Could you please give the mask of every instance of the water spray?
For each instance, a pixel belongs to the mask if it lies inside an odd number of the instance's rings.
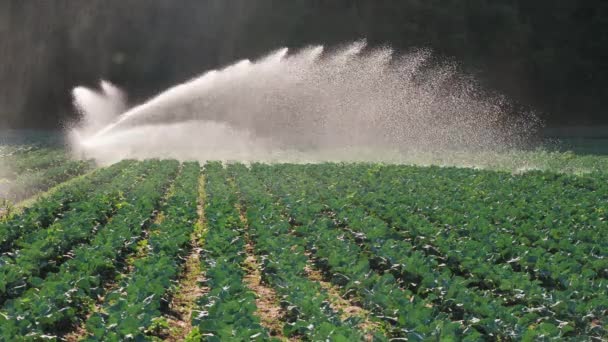
[[[209,71],[196,78],[170,88],[138,106],[125,111],[123,92],[106,82],[102,82],[100,91],[79,87],[73,90],[74,102],[83,116],[82,125],[73,131],[73,145],[90,156],[100,159],[159,157],[205,160],[210,159],[251,161],[336,160],[365,160],[367,151],[381,159],[417,152],[502,150],[525,145],[533,134],[538,122],[532,114],[513,115],[504,111],[505,101],[503,97],[486,95],[470,77],[464,77],[454,65],[433,63],[431,53],[425,49],[397,56],[390,48],[367,49],[364,42],[356,42],[334,52],[326,52],[322,46],[310,47],[289,55],[286,48],[278,50],[257,61],[244,60],[222,69]]]

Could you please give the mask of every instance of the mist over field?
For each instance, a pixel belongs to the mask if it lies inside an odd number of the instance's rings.
[[[207,71],[200,76],[170,88],[138,106],[125,110],[124,95],[120,90],[104,80],[98,89],[76,87],[73,91],[74,103],[82,116],[81,122],[70,133],[71,144],[76,153],[106,161],[115,161],[126,158],[147,158],[154,157],[205,160],[278,161],[321,161],[328,160],[361,161],[370,156],[365,151],[377,151],[374,160],[394,160],[394,155],[406,155],[414,151],[445,154],[457,151],[502,151],[532,147],[541,120],[530,112],[513,113],[506,98],[485,92],[472,78],[461,73],[456,66],[446,63],[431,62],[432,53],[425,50],[398,55],[389,48],[367,50],[365,42],[356,42],[324,54],[324,46],[311,47],[289,54],[287,49],[280,49],[254,61],[244,60],[222,69]]]
[[[7,178],[11,173],[8,165],[4,159],[0,150],[0,212],[4,209],[5,204],[3,199],[8,198],[10,191],[10,182]],[[0,215],[1,217],[1,212]]]
[[[428,341],[608,341],[608,125],[608,58],[608,0],[478,0],[474,1],[412,0],[387,1],[371,0],[4,0],[0,2],[0,341]]]

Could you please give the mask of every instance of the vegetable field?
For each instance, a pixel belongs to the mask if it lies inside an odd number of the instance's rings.
[[[22,145],[14,147],[9,145],[0,145],[0,200],[13,203],[18,202],[66,181],[76,176],[82,175],[92,168],[92,162],[70,160],[69,156],[62,148],[42,147],[34,145]]]
[[[601,172],[579,175],[535,171],[517,174],[460,168],[370,164],[259,164],[178,162],[167,160],[127,161],[92,170],[89,163],[64,160],[65,155],[40,152],[45,158],[33,158],[13,167],[54,180],[31,189],[28,196],[69,180],[0,220],[0,341],[32,340],[101,341],[145,340],[278,341],[525,340],[608,340],[608,175]],[[4,158],[37,152],[6,151]],[[7,178],[21,177],[7,172]]]

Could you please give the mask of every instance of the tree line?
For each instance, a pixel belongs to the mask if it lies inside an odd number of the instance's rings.
[[[335,45],[365,38],[370,45],[389,45],[400,51],[423,47],[431,48],[437,55],[458,62],[463,70],[474,75],[488,88],[505,94],[519,104],[538,110],[549,124],[583,124],[608,123],[608,85],[608,2],[601,0],[574,1],[570,0],[285,0],[95,0],[83,1],[7,0],[0,3],[0,126],[36,128],[56,128],[74,116],[69,91],[77,84],[93,85],[102,76],[127,89],[133,101],[142,100],[177,82],[183,81],[208,69],[225,65],[242,58],[255,58],[282,46],[297,48],[312,44]]]

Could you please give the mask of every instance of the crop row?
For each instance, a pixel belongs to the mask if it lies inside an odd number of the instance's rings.
[[[271,285],[281,298],[281,305],[285,313],[284,331],[287,336],[304,336],[311,340],[362,340],[363,334],[355,327],[357,320],[342,321],[339,313],[331,308],[328,293],[317,283],[306,278],[308,262],[304,247],[300,244],[301,239],[292,234],[289,222],[282,214],[282,208],[275,203],[258,180],[250,174],[244,165],[232,165],[228,167],[231,177],[235,178],[241,195],[242,206],[246,209],[246,215],[249,226],[249,233],[252,238],[257,255],[262,261],[262,279]],[[376,339],[382,340],[379,334]]]
[[[47,274],[46,278],[33,282],[31,288],[19,297],[6,302],[0,313],[0,337],[6,340],[12,340],[20,336],[27,336],[32,339],[41,339],[59,335],[69,330],[85,316],[91,303],[104,292],[104,285],[113,278],[120,268],[125,255],[133,251],[142,234],[142,229],[150,223],[153,214],[160,204],[163,193],[176,174],[179,162],[171,161],[147,161],[142,163],[144,168],[143,174],[133,175],[133,179],[123,178],[123,187],[135,180],[136,184],[123,201],[116,204],[116,213],[104,226],[100,226],[96,235],[89,242],[76,247],[71,251],[70,258],[61,265],[56,272]]]
[[[423,298],[402,287],[399,281],[389,272],[383,272],[375,268],[369,257],[355,242],[345,238],[343,232],[335,227],[331,219],[321,214],[325,206],[321,200],[316,201],[300,198],[285,197],[279,197],[282,204],[287,210],[295,232],[315,258],[316,264],[334,284],[338,285],[345,296],[354,296],[368,309],[378,317],[385,320],[394,326],[390,336],[417,340],[424,338],[458,338],[467,337],[474,338],[480,335],[473,329],[463,330],[458,322],[451,322],[447,314],[439,312],[430,299]],[[307,185],[297,184],[264,177],[270,176],[259,169],[260,165],[254,165],[252,169],[255,176],[265,180],[266,185],[274,195],[286,193],[301,194],[324,191]]]
[[[416,239],[398,234],[387,227],[385,223],[352,206],[368,196],[376,201],[365,201],[366,209],[382,215],[386,212],[401,213],[398,194],[408,190],[402,188],[392,189],[387,186],[380,191],[374,188],[374,184],[365,184],[365,178],[370,175],[369,168],[358,174],[347,167],[340,170],[350,170],[352,174],[327,175],[335,168],[327,166],[312,167],[319,170],[306,170],[302,167],[292,166],[281,172],[278,167],[256,167],[265,171],[255,174],[260,178],[267,179],[274,185],[288,183],[281,188],[280,192],[296,216],[301,218],[303,223],[314,219],[316,213],[324,213],[320,218],[331,216],[329,227],[340,228],[367,253],[371,255],[374,267],[390,272],[406,284],[404,288],[415,291],[419,295],[433,300],[433,306],[451,302],[449,297],[442,290],[456,291],[460,310],[470,313],[467,320],[484,333],[488,333],[519,336],[532,334],[531,329],[538,334],[566,334],[580,328],[577,333],[593,333],[573,322],[576,316],[572,311],[565,314],[572,321],[552,324],[545,321],[551,316],[547,311],[560,309],[560,301],[552,308],[541,310],[532,306],[524,307],[505,307],[504,301],[479,296],[476,292],[485,293],[483,289],[469,290],[473,282],[467,274],[462,274],[467,280],[445,272],[453,258],[444,263],[441,253],[450,253],[446,248],[438,250],[432,244],[437,241],[452,243],[451,250],[469,254],[468,259],[455,260],[461,265],[476,263],[477,268],[486,269],[494,264],[483,262],[483,256],[458,243],[454,238],[444,238],[440,229],[428,230]],[[588,311],[578,317],[591,313],[597,317],[605,305],[591,298],[585,305],[595,306],[595,311]],[[460,318],[459,307],[444,306],[442,311],[449,312],[452,319]],[[523,287],[520,294],[526,295],[529,288],[538,289],[538,285],[527,280],[528,287]],[[501,273],[505,281],[510,281],[509,277],[518,274],[509,269]],[[408,230],[419,230],[423,222],[417,221],[418,225],[407,225]],[[571,302],[563,305],[563,311],[573,310]],[[383,181],[395,183],[396,178],[380,177]],[[300,204],[302,212],[298,212],[298,203],[307,203],[303,208]],[[389,194],[384,198],[380,198],[373,193]],[[510,316],[519,317],[516,324]],[[337,193],[334,188],[343,188]],[[298,197],[292,194],[307,194]],[[524,310],[519,315],[516,310]],[[502,321],[490,321],[497,318]]]
[[[49,195],[40,197],[32,206],[24,209],[22,213],[16,214],[4,221],[0,222],[0,252],[5,252],[10,251],[14,241],[26,233],[30,233],[47,227],[66,212],[72,209],[75,204],[86,201],[91,198],[93,194],[98,193],[104,188],[104,185],[119,175],[122,170],[133,165],[132,161],[124,161],[107,168],[98,169],[85,177],[80,177],[66,184],[59,187]]]
[[[38,150],[42,148],[40,145],[20,145],[4,144],[0,144],[0,159],[4,162],[9,158],[10,158],[31,152]]]
[[[452,274],[445,264],[441,267],[439,262],[431,258],[391,231],[384,222],[373,217],[353,215],[353,211],[346,212],[348,223],[344,236],[355,242],[368,256],[372,266],[375,270],[392,274],[400,283],[400,287],[413,293],[428,302],[426,306],[429,312],[435,311],[434,315],[444,312],[448,314],[450,320],[462,322],[489,336],[507,336],[520,335],[527,323],[516,318],[501,298],[496,298],[488,291],[474,291],[465,286],[469,280],[467,276],[460,276]],[[330,227],[339,228],[336,221],[332,219]],[[337,198],[333,198],[328,201],[330,203]],[[334,209],[330,207],[325,209]]]
[[[179,273],[182,262],[182,257],[187,253],[192,232],[197,216],[198,183],[200,172],[200,167],[198,163],[186,163],[174,183],[170,195],[163,206],[163,221],[151,226],[147,244],[147,254],[142,258],[135,261],[132,272],[119,283],[117,289],[106,295],[104,304],[100,311],[89,318],[86,324],[90,335],[89,340],[123,340],[127,338],[138,339],[145,338],[154,319],[161,316],[161,309],[166,300],[165,296]]]
[[[274,340],[271,335],[281,325],[286,338],[298,340],[494,340],[601,339],[608,336],[608,259],[607,230],[608,184],[603,176],[572,176],[533,171],[522,175],[466,169],[363,164],[255,165],[208,163],[204,166],[204,221],[207,229],[201,257],[208,291],[197,300],[189,340]],[[200,164],[157,160],[141,162],[126,161],[75,179],[43,197],[30,207],[0,223],[0,304],[0,340],[64,338],[78,326],[86,326],[86,340],[153,340],[160,337],[154,323],[164,315],[190,245],[198,213]],[[276,293],[279,315],[269,332],[267,317],[261,322],[255,292],[245,284],[250,276],[245,266],[252,257],[259,262],[262,283]],[[336,293],[370,313],[370,321],[383,323],[365,328],[359,317],[346,315],[333,305]],[[331,293],[310,274],[317,273],[333,284]]]
[[[222,165],[216,161],[205,165],[205,182],[206,200],[204,212],[208,230],[205,241],[203,256],[203,261],[207,279],[206,284],[210,289],[208,293],[198,301],[193,321],[195,328],[190,337],[194,340],[203,339],[214,341],[237,340],[241,341],[252,340],[268,340],[268,331],[261,326],[259,317],[255,315],[257,308],[254,294],[243,283],[244,272],[241,266],[245,259],[244,225],[240,218],[240,214],[236,208],[238,199],[234,190],[227,182]]]
[[[14,202],[20,201],[41,191],[44,191],[69,179],[82,174],[89,170],[91,166],[89,162],[83,161],[65,161],[64,163],[45,169],[19,174],[15,179],[10,181],[8,188],[8,192],[0,195],[4,199]]]
[[[456,272],[466,273],[472,287],[497,288],[509,303],[525,305],[524,311],[533,310],[554,318],[554,323],[570,330],[578,329],[586,330],[595,318],[603,316],[603,308],[607,307],[606,296],[606,280],[601,279],[607,267],[606,260],[599,249],[596,255],[579,251],[565,254],[548,252],[539,246],[519,245],[512,240],[519,236],[513,232],[505,232],[497,226],[485,225],[483,230],[467,226],[467,222],[446,223],[446,215],[440,207],[424,215],[407,209],[426,199],[417,200],[420,196],[408,196],[387,189],[388,185],[384,185],[385,192],[382,200],[395,205],[399,210],[395,210],[381,203],[373,184],[367,184],[364,179],[355,179],[351,182],[339,182],[345,177],[342,172],[331,177],[326,174],[324,179],[334,179],[336,185],[344,187],[344,193],[334,195],[336,199],[333,206],[337,208],[350,208],[354,205],[358,206],[357,210],[347,209],[338,214],[343,219],[364,214],[362,208],[392,223],[400,237],[410,240],[417,249],[443,256],[443,261]],[[354,196],[345,200],[343,194],[357,191],[353,184],[362,184],[373,191],[369,196]],[[583,242],[577,241],[568,246],[575,250],[585,248]],[[472,204],[468,214],[477,217],[482,216]],[[429,197],[438,196],[431,185],[425,192]],[[551,228],[554,232],[567,231],[566,225]],[[577,263],[576,255],[585,254],[587,260]],[[596,229],[605,230],[601,220],[595,224]],[[449,212],[452,217],[462,217],[462,213]],[[601,249],[602,241],[597,241],[596,248]],[[382,177],[394,181],[397,177]],[[586,229],[574,226],[571,230]],[[413,174],[407,180],[414,179],[417,175]],[[594,197],[596,193],[592,192],[587,196]],[[463,198],[464,206],[468,202]],[[584,195],[578,194],[579,200]],[[488,177],[495,176],[491,172]],[[532,267],[531,271],[523,272]],[[534,226],[527,229],[534,230]],[[484,258],[487,262],[481,263]]]
[[[68,161],[69,157],[64,150],[53,148],[41,148],[39,149],[7,151],[4,157],[0,157],[2,163],[5,167],[0,172],[0,178],[14,179],[24,173],[38,171],[61,165],[67,161]]]
[[[55,270],[66,257],[66,253],[76,245],[81,243],[85,243],[92,238],[100,226],[105,224],[121,204],[122,198],[121,193],[127,198],[133,195],[137,182],[136,175],[146,170],[143,164],[138,168],[128,169],[112,181],[103,185],[100,190],[88,200],[72,204],[73,208],[47,228],[30,232],[20,237],[15,243],[15,248],[0,257],[0,303],[6,299],[17,296],[28,288],[32,282],[36,282],[48,272]]]
[[[393,188],[398,181],[409,196],[401,196],[402,202],[397,203],[403,208],[420,216],[424,216],[433,222],[440,222],[470,233],[484,233],[484,229],[500,228],[497,233],[512,236],[515,242],[531,247],[537,247],[554,254],[568,254],[570,258],[584,263],[589,260],[587,254],[596,251],[596,255],[606,256],[606,252],[598,249],[598,245],[605,244],[605,240],[597,238],[607,237],[605,230],[594,228],[604,226],[606,215],[601,209],[608,200],[608,187],[604,182],[584,176],[577,177],[542,173],[533,173],[517,176],[494,172],[482,172],[472,173],[468,170],[452,169],[439,169],[434,172],[435,177],[431,178],[416,168],[387,168],[382,177],[370,183],[361,178],[363,188],[370,186],[379,192],[389,186],[388,182],[391,178]],[[484,234],[470,234],[466,237],[475,238]],[[398,192],[392,191],[387,195],[395,197]],[[414,196],[422,192],[426,196]]]

